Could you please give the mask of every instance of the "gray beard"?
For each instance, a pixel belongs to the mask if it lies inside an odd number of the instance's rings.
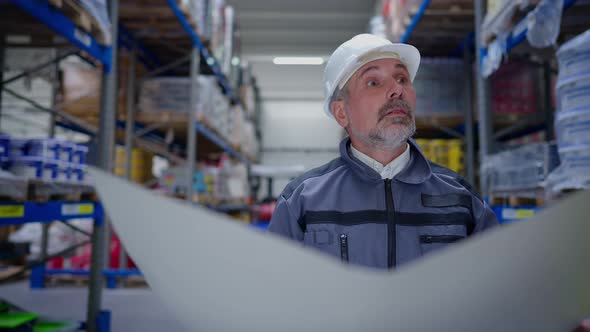
[[[380,125],[369,133],[367,137],[369,143],[376,148],[380,150],[388,150],[395,149],[406,143],[409,138],[413,136],[416,130],[415,122],[411,118],[407,124],[408,119],[406,118],[399,119],[395,118],[393,123],[398,123],[401,128],[397,128],[394,130]]]

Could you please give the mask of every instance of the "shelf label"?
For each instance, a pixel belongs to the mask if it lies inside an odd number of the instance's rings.
[[[62,215],[66,216],[71,215],[90,215],[94,213],[94,205],[92,204],[63,204],[61,210]]]
[[[24,205],[4,205],[0,206],[0,218],[20,218],[24,217]]]
[[[533,217],[535,214],[535,210],[533,209],[516,209],[506,208],[502,210],[502,217],[507,220],[521,219],[525,219]]]

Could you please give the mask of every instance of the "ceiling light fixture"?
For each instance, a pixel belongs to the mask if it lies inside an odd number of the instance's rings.
[[[276,57],[273,59],[273,63],[277,65],[319,65],[323,64],[324,60],[322,57]]]

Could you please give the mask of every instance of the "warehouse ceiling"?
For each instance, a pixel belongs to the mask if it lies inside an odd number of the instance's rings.
[[[355,35],[366,31],[374,10],[375,0],[228,0],[228,3],[234,6],[241,35],[241,51],[243,58],[250,62],[257,78],[263,100],[321,100],[323,95],[321,80],[324,66],[279,66],[272,63],[274,56],[321,56],[327,58],[339,44]]]
[[[366,31],[369,21],[374,9],[374,0],[343,0],[227,0],[235,7],[242,40],[242,53],[245,57],[276,55],[329,55],[333,49],[343,41],[356,34]]]

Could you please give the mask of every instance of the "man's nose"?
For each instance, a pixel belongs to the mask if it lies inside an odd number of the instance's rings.
[[[388,96],[387,94],[388,99],[401,99],[402,93],[403,93],[403,89],[402,85],[395,81],[394,81],[388,91]]]

